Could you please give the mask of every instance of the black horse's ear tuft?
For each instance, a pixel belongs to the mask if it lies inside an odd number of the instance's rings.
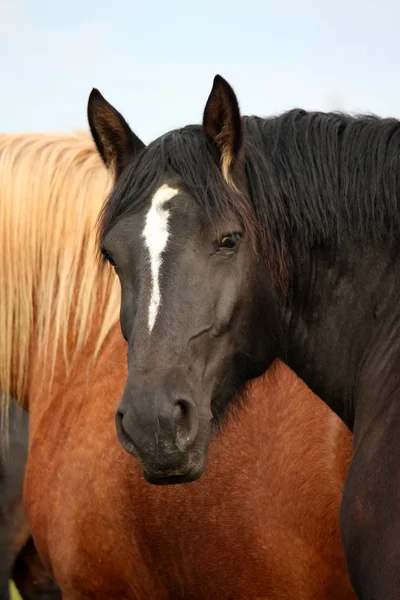
[[[119,177],[124,168],[145,145],[132,131],[123,117],[102,95],[95,87],[89,96],[87,112],[89,124],[92,136],[98,150],[107,168],[113,171],[115,179]]]
[[[232,88],[226,80],[219,75],[216,75],[213,82],[213,86],[205,107],[203,117],[203,129],[211,145],[225,180],[231,184],[231,172],[240,155],[243,144],[243,129],[238,101]]]

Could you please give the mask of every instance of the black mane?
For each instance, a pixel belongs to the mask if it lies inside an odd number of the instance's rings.
[[[169,170],[180,175],[193,196],[211,220],[229,210],[237,210],[247,225],[259,223],[258,228],[271,259],[280,262],[287,260],[288,232],[291,242],[305,248],[324,245],[335,248],[349,239],[361,243],[372,243],[378,239],[393,240],[400,234],[400,216],[398,197],[400,190],[400,121],[393,119],[383,119],[373,116],[353,117],[345,114],[312,112],[296,109],[272,118],[244,117],[245,161],[251,201],[251,206],[244,205],[244,200],[229,189],[212,159],[201,126],[190,126],[166,134],[142,150],[134,162],[124,172],[103,211],[100,224],[100,239],[121,216],[134,213],[151,195],[160,184],[164,174]],[[256,219],[249,217],[250,212]]]

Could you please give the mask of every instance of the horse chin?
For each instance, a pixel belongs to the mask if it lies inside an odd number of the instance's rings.
[[[144,469],[143,472],[144,479],[149,483],[153,485],[163,485],[163,486],[180,484],[194,482],[202,476],[205,470],[206,460],[204,456],[193,468],[191,468],[185,473],[181,473],[177,474],[173,472],[164,475],[156,474],[151,474]]]

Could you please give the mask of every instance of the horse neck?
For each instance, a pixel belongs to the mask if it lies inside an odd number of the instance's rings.
[[[73,309],[68,317],[69,325],[66,339],[56,335],[44,349],[38,344],[37,327],[33,328],[30,345],[29,360],[27,366],[27,386],[22,402],[31,412],[38,408],[33,403],[41,404],[40,413],[57,398],[61,399],[67,389],[76,384],[76,381],[85,376],[108,344],[110,336],[114,336],[117,329],[120,336],[116,307],[116,294],[110,293],[110,303],[98,301],[98,308],[93,319],[88,320],[84,341],[77,332],[75,324],[77,316]],[[75,297],[82,291],[77,290]],[[54,326],[52,322],[50,331]]]
[[[54,283],[54,275],[42,272],[32,287],[33,309],[31,314],[26,317],[26,311],[21,311],[21,323],[26,327],[22,332],[19,323],[15,330],[15,339],[27,343],[20,346],[26,350],[20,361],[11,360],[10,380],[8,388],[25,408],[29,408],[32,382],[32,373],[35,373],[35,386],[41,381],[44,394],[51,395],[58,385],[66,385],[80,363],[87,365],[96,358],[107,336],[118,321],[120,298],[119,286],[116,277],[108,268],[102,269],[95,260],[72,276],[69,267],[59,267],[60,275],[64,274],[67,284]],[[41,378],[37,377],[38,369],[42,374]],[[14,353],[20,348],[15,344]],[[67,282],[74,281],[74,286]],[[31,321],[30,328],[28,321],[29,317]]]
[[[285,361],[339,416],[352,430],[357,416],[361,419],[364,405],[368,404],[369,397],[377,391],[378,382],[382,393],[382,372],[391,372],[398,359],[398,347],[394,342],[400,326],[400,309],[393,305],[400,270],[389,253],[375,246],[363,247],[355,245],[341,250],[335,258],[326,259],[320,254],[295,262],[291,301],[291,305],[286,307],[287,337],[287,351]],[[400,385],[400,378],[397,374],[395,382],[392,375],[388,380],[397,390]],[[371,368],[371,359],[381,358],[379,368]]]

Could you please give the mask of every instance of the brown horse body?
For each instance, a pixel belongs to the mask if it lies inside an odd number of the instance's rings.
[[[93,193],[93,206],[64,207],[53,183],[51,207],[60,217],[57,223],[48,206],[42,207],[41,218],[47,217],[47,234],[32,233],[43,247],[31,278],[35,314],[26,316],[31,304],[14,303],[19,290],[8,289],[9,306],[19,306],[22,322],[30,324],[26,358],[18,372],[15,359],[7,357],[7,340],[18,339],[22,348],[27,333],[16,332],[5,339],[0,357],[0,384],[30,406],[30,445],[25,487],[25,505],[33,535],[42,560],[55,577],[65,600],[125,598],[129,600],[194,599],[268,600],[289,599],[354,599],[346,572],[339,533],[339,505],[351,450],[350,434],[339,421],[288,369],[279,364],[274,375],[267,375],[250,386],[238,419],[232,412],[222,433],[212,441],[206,475],[196,482],[182,486],[154,487],[144,481],[139,463],[122,450],[115,432],[114,415],[126,378],[126,348],[117,323],[119,299],[95,287],[100,279],[108,291],[110,274],[97,272],[90,234],[103,198]],[[77,160],[68,161],[62,176],[70,188],[84,160],[94,161],[93,176],[105,190],[105,176],[91,143],[85,140],[80,152],[63,147],[59,160],[76,152]],[[16,253],[25,227],[19,222],[15,242],[6,246]],[[38,164],[48,165],[42,152],[34,170],[38,181]],[[6,187],[4,172],[0,162],[0,190]],[[0,266],[8,276],[9,260],[1,260]],[[21,172],[10,173],[11,181],[21,181]],[[35,203],[35,190],[30,187],[29,203]],[[89,203],[88,190],[78,201]],[[22,169],[23,162],[20,156],[15,168]],[[7,312],[7,300],[3,300],[2,312]]]

